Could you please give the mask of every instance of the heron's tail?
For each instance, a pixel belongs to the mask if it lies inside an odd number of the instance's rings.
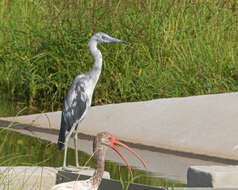
[[[67,129],[66,124],[64,120],[62,115],[61,122],[61,126],[58,138],[58,143],[57,144],[59,149],[64,149],[65,138],[66,132],[66,127]]]

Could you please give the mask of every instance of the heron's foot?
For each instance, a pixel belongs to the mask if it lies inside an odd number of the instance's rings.
[[[86,170],[90,169],[90,167],[84,166],[64,166],[63,165],[62,170],[69,172],[78,172],[80,170]]]
[[[77,168],[70,166],[63,166],[62,169],[64,171],[70,172],[74,172],[78,170]]]
[[[76,166],[76,168],[82,170],[87,170],[91,168],[88,166],[78,166],[80,165]]]

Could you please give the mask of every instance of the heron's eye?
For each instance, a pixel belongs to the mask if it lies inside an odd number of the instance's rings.
[[[102,39],[105,40],[107,38],[104,36],[102,36]]]

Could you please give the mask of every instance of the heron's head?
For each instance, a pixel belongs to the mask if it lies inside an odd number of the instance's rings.
[[[115,151],[122,159],[126,164],[128,166],[132,179],[133,177],[133,176],[131,168],[128,163],[127,159],[125,157],[119,150],[117,147],[118,146],[120,146],[126,149],[132,153],[141,161],[145,168],[146,168],[146,165],[142,158],[132,149],[123,143],[117,140],[116,139],[116,138],[109,133],[107,132],[100,132],[102,133],[98,133],[94,141],[93,147],[96,157],[98,156],[100,150],[104,152],[106,152],[106,149],[109,147]]]
[[[111,37],[108,35],[104,33],[100,32],[95,34],[92,36],[92,39],[96,41],[98,43],[119,43],[128,44],[127,42]]]

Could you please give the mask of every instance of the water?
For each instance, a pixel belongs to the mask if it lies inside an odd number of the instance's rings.
[[[22,102],[15,102],[10,99],[12,98],[8,95],[0,91],[0,117],[15,116],[21,114],[22,114],[29,111],[29,107],[28,109],[26,103]]]
[[[12,97],[5,93],[1,91],[0,92],[0,117],[6,117],[15,116],[32,114],[37,113],[44,112],[37,107],[31,106],[28,105],[27,100],[17,101],[13,99],[12,98]]]
[[[63,158],[63,151],[58,150],[55,143],[52,143],[15,132],[6,130],[0,128],[0,166],[45,166],[58,167],[62,166]],[[185,185],[174,182],[164,179],[154,177],[152,173],[145,172],[140,170],[133,169],[134,176],[141,176],[134,182],[142,184],[157,186],[175,186],[180,187]],[[120,175],[125,180],[127,180],[127,176],[129,175],[127,167],[118,165],[118,164],[112,162],[106,161],[105,168],[106,171],[109,171],[112,179],[120,179]],[[68,157],[68,165],[75,165],[75,155],[73,150],[69,148]],[[79,152],[80,165],[84,165],[87,160],[91,156],[83,152]],[[89,167],[95,167],[93,159],[88,162]]]

